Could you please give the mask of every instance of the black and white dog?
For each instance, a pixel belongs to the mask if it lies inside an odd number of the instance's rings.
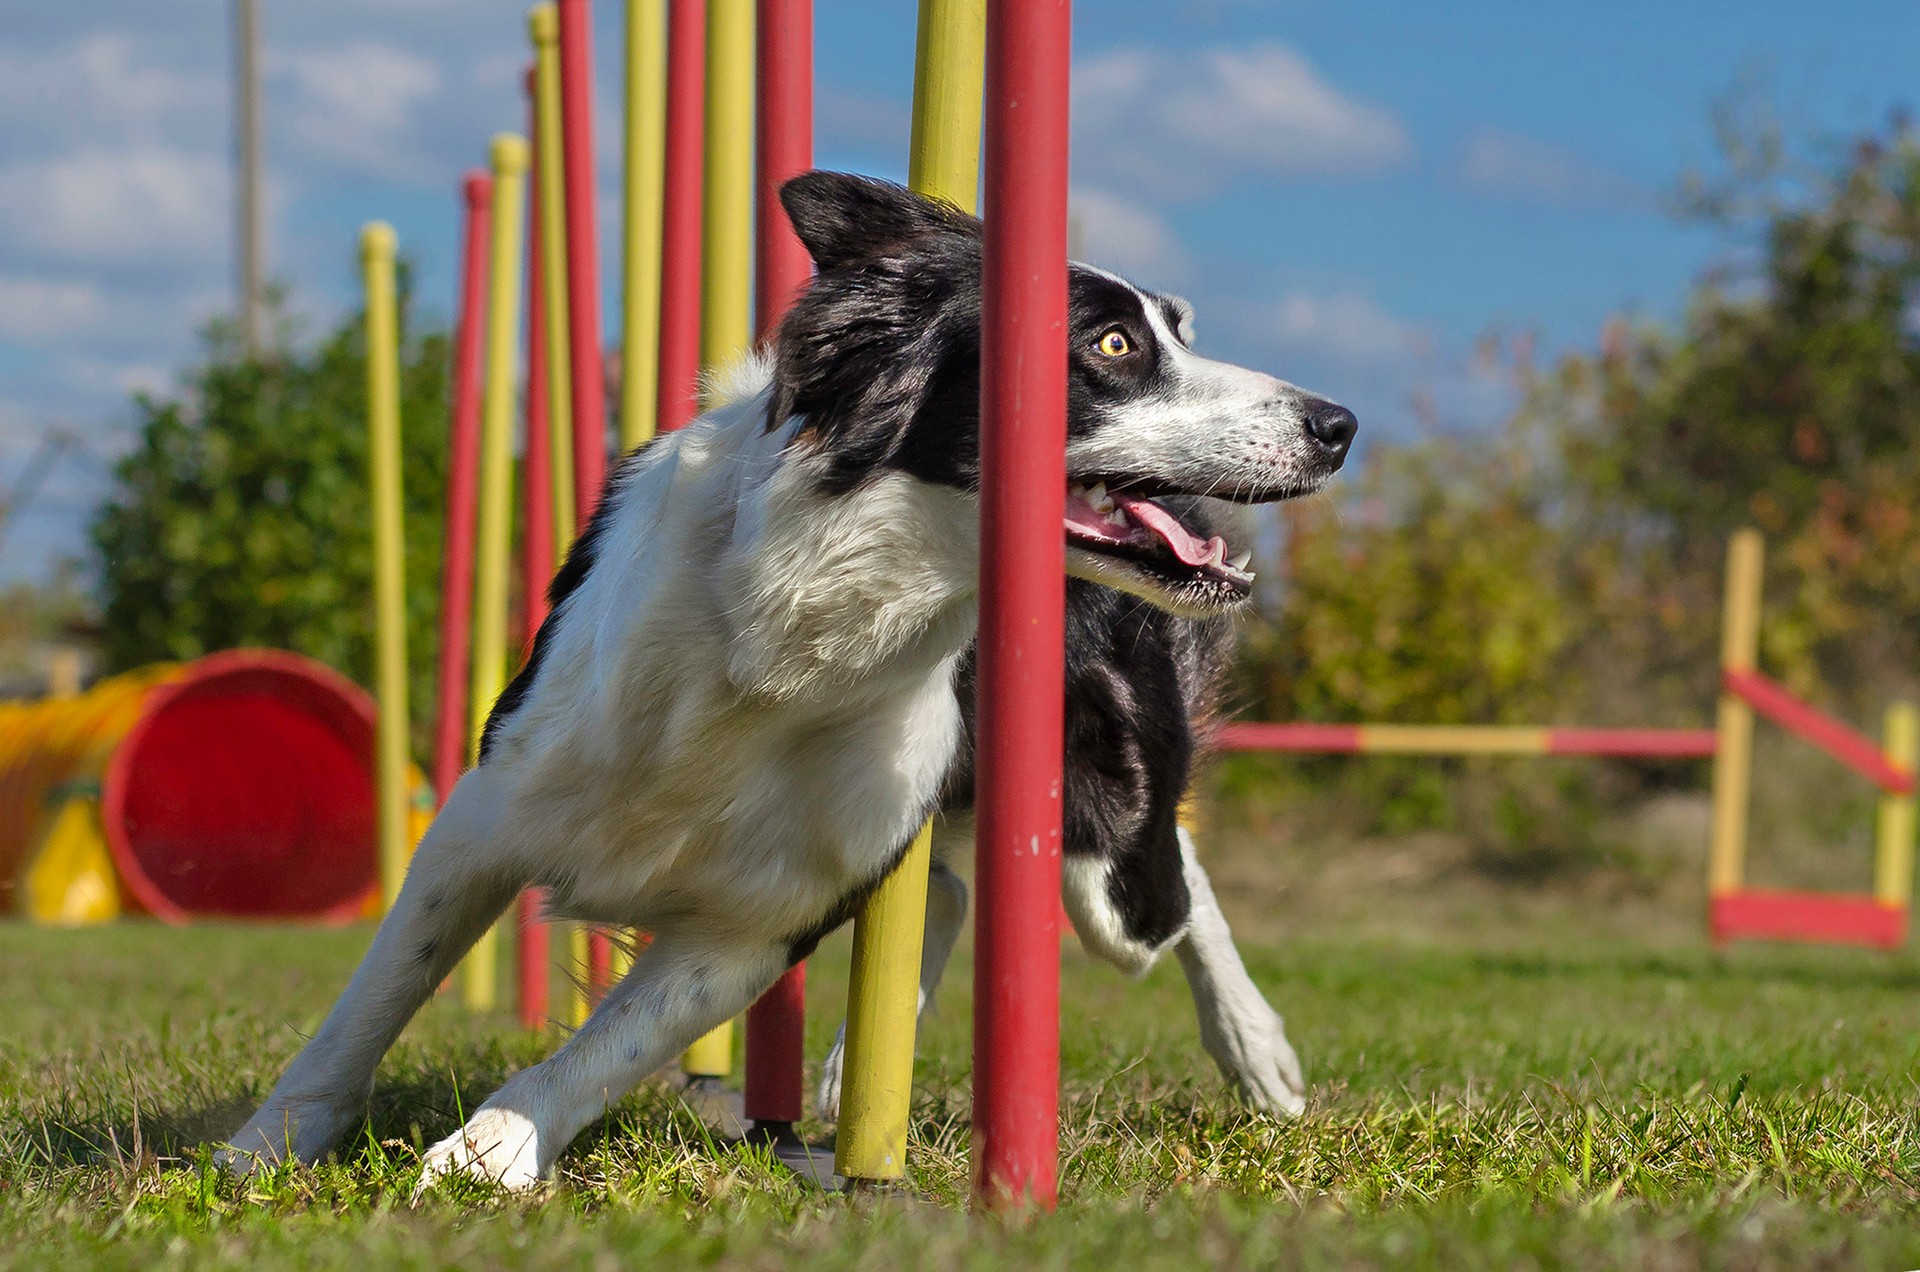
[[[964,730],[954,679],[976,630],[981,234],[978,220],[884,183],[815,172],[787,184],[782,201],[820,271],[768,351],[714,395],[726,403],[627,459],[552,587],[553,608],[526,666],[493,709],[477,767],[461,779],[419,847],[402,891],[342,998],[226,1153],[228,1163],[323,1156],[361,1117],[378,1061],[442,978],[525,885],[541,886],[558,916],[649,930],[654,938],[582,1026],[550,1059],[514,1075],[428,1156],[432,1172],[464,1171],[517,1189],[532,1186],[585,1125],[709,1028],[737,1013],[856,909],[938,804]],[[1070,278],[1068,573],[1201,619],[1244,604],[1251,579],[1174,495],[1257,503],[1311,492],[1341,465],[1353,425],[1347,412],[1272,377],[1197,357],[1186,345],[1186,307],[1079,264]],[[1177,907],[1132,895],[1134,871],[1106,862],[1070,869],[1083,929],[1146,949],[1177,936]],[[1139,889],[1164,889],[1166,869],[1138,874]],[[1184,702],[1166,699],[1167,725],[1184,729]]]

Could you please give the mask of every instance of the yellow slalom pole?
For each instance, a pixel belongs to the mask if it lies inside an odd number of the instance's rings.
[[[361,238],[366,307],[366,343],[371,497],[373,518],[377,717],[376,770],[380,873],[384,906],[390,908],[400,888],[409,856],[408,720],[398,350],[399,341],[395,273],[396,234],[390,225],[375,221],[364,227]]]
[[[904,1174],[912,1086],[915,1032],[931,840],[931,822],[917,833],[903,860],[861,912],[856,922],[848,998],[841,1104],[835,1144],[835,1170],[844,1177],[868,1181],[898,1179]]]
[[[529,10],[529,29],[535,52],[536,189],[540,213],[540,252],[543,290],[552,491],[551,502],[557,557],[563,557],[575,533],[574,482],[572,460],[571,367],[557,7],[549,0]]]
[[[1712,818],[1708,882],[1710,898],[1739,891],[1743,883],[1747,825],[1750,797],[1753,714],[1745,700],[1723,688],[1718,701],[1716,727],[1717,741],[1712,780]],[[1764,545],[1758,530],[1743,529],[1735,533],[1729,544],[1723,616],[1721,663],[1723,672],[1754,670],[1757,664]]]
[[[1879,807],[1876,842],[1875,898],[1882,905],[1905,909],[1911,901],[1914,844],[1916,833],[1916,795],[1911,791],[1905,794],[1883,793]],[[1889,761],[1910,775],[1920,771],[1920,714],[1911,703],[1896,703],[1889,706],[1885,715],[1883,748]]]
[[[748,351],[751,338],[750,300],[754,155],[755,49],[755,0],[708,0],[705,101],[701,364],[709,375]],[[728,1020],[697,1041],[683,1054],[682,1067],[690,1079],[725,1077],[732,1070],[733,1024]]]
[[[663,224],[666,81],[665,0],[627,0],[627,38],[623,319],[619,429],[623,449],[631,449],[650,440],[656,431],[659,321]]]
[[[470,706],[470,759],[476,763],[485,720],[506,683],[508,650],[507,619],[513,509],[513,437],[516,400],[514,347],[518,320],[524,180],[528,162],[528,144],[516,134],[500,134],[492,140],[491,155],[494,179],[486,340],[487,346],[476,526],[476,566]],[[490,928],[463,963],[463,1000],[473,1010],[493,1010],[497,995],[497,937]]]
[[[839,1123],[836,1136],[836,1171],[850,1179],[881,1182],[904,1176],[931,838],[931,825],[924,826],[900,864],[869,897],[856,918]],[[977,203],[985,57],[985,0],[920,0],[909,184],[916,190],[972,211]]]
[[[543,289],[552,493],[551,500],[556,558],[563,560],[575,536],[576,523],[570,364],[571,354],[563,152],[563,137],[557,7],[549,0],[529,9],[529,31],[535,53],[536,190],[540,209],[540,244]],[[567,1019],[576,1030],[584,1023],[592,1007],[588,982],[589,934],[584,924],[568,926],[565,949],[570,990]]]

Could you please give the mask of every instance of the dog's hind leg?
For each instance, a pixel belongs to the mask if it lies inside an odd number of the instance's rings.
[[[349,984],[318,1031],[297,1056],[262,1107],[218,1155],[222,1165],[241,1170],[290,1158],[310,1163],[327,1153],[363,1115],[378,1063],[410,1019],[471,946],[506,907],[524,882],[489,838],[498,820],[497,785],[484,770],[477,770],[461,780],[415,853],[400,893]]]
[[[959,935],[968,910],[968,890],[964,881],[937,855],[930,868],[919,980],[918,1011],[922,1016],[932,1000]],[[829,1054],[824,1060],[816,1090],[816,1106],[819,1116],[830,1121],[837,1118],[844,1058],[846,1027],[843,1019]],[[971,846],[970,818],[966,842]]]
[[[441,1174],[465,1173],[518,1191],[534,1187],[577,1134],[630,1090],[714,1026],[744,1010],[787,967],[788,947],[784,942],[756,947],[701,937],[656,933],[624,979],[609,992],[583,1025],[552,1057],[512,1076],[459,1130],[430,1149],[422,1187]]]
[[[1191,898],[1191,916],[1187,928],[1174,948],[1192,992],[1203,1043],[1223,1074],[1251,1104],[1270,1112],[1294,1115],[1305,1109],[1305,1090],[1298,1059],[1287,1039],[1283,1022],[1248,975],[1188,832],[1183,827],[1178,833],[1187,887]]]

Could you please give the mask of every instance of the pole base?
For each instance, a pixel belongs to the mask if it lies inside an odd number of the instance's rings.
[[[804,1183],[828,1192],[845,1191],[850,1182],[835,1172],[835,1154],[832,1144],[809,1144],[796,1135],[791,1122],[767,1120],[753,1122],[742,1140],[745,1144],[770,1147],[775,1161]]]
[[[739,1141],[747,1137],[749,1125],[744,1113],[744,1098],[741,1092],[728,1088],[721,1077],[688,1075],[679,1093],[682,1100],[718,1140]]]

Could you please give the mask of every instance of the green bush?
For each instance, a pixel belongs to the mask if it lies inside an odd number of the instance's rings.
[[[330,664],[365,685],[372,671],[372,545],[367,473],[366,374],[362,319],[357,313],[307,350],[283,334],[276,348],[250,358],[225,324],[209,330],[204,361],[185,374],[179,395],[135,399],[141,419],[138,444],[116,465],[113,490],[91,526],[101,585],[103,653],[110,670],[249,644],[291,649]],[[403,284],[401,395],[406,532],[407,632],[416,736],[431,718],[448,414],[447,335],[411,324]]]

